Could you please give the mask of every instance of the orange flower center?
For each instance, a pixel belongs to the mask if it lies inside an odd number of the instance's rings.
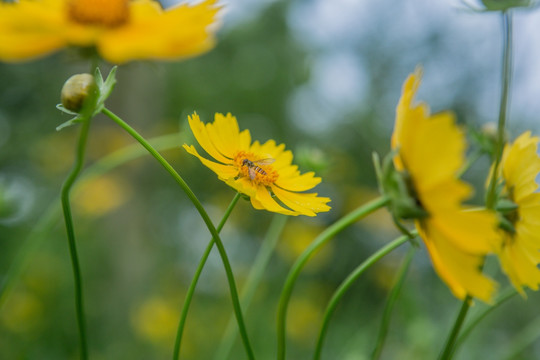
[[[68,14],[71,20],[78,23],[88,25],[101,25],[107,27],[114,27],[119,26],[127,22],[129,18],[129,9],[128,0],[67,0]]]
[[[250,178],[253,183],[268,186],[274,183],[278,179],[279,175],[269,164],[269,158],[259,157],[252,153],[243,151],[239,151],[234,157],[233,162],[239,170],[239,175],[241,176]]]

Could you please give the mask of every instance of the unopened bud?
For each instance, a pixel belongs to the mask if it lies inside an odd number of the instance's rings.
[[[61,92],[61,101],[63,106],[67,109],[74,112],[80,112],[85,102],[96,90],[96,84],[93,76],[84,72],[83,74],[77,74],[72,76],[65,82]]]

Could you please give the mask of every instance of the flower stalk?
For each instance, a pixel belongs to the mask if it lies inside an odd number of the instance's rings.
[[[286,348],[286,319],[289,301],[291,297],[295,282],[303,268],[311,256],[336,235],[351,225],[375,211],[385,206],[391,201],[387,196],[381,196],[361,206],[345,216],[327,228],[306,248],[293,265],[284,284],[279,301],[277,319],[277,359],[282,360],[285,358]]]
[[[337,305],[341,299],[358,278],[375,263],[398,247],[406,242],[411,238],[407,235],[403,235],[396,239],[379,250],[359,265],[342,283],[334,293],[325,311],[322,324],[317,341],[314,358],[316,360],[320,359],[322,348],[327,331],[330,318],[334,312]]]
[[[241,293],[241,303],[245,312],[247,312],[260,281],[269,262],[283,230],[289,217],[279,214],[275,214],[255,260],[249,274]],[[224,360],[228,358],[237,337],[237,333],[234,327],[234,320],[232,317],[229,321],[221,342],[214,356],[214,360]]]
[[[488,189],[486,200],[486,207],[490,209],[494,209],[497,203],[497,187],[499,171],[504,147],[504,135],[508,114],[508,103],[510,95],[510,88],[512,71],[512,18],[510,10],[502,11],[503,37],[502,74],[501,91],[501,98],[499,112],[495,158]],[[460,311],[439,358],[441,360],[451,359],[454,353],[457,339],[464,320],[470,307],[471,297],[467,296],[464,300]]]
[[[502,13],[503,35],[503,49],[502,72],[502,82],[501,95],[497,133],[497,138],[495,158],[487,195],[486,206],[491,209],[495,207],[497,199],[496,188],[497,190],[497,177],[499,173],[498,169],[500,165],[504,146],[504,135],[509,108],[508,106],[512,73],[512,17],[510,11],[506,11]]]
[[[206,211],[196,196],[184,180],[174,169],[141,135],[114,113],[104,107],[102,110],[103,114],[110,118],[128,133],[144,147],[165,169],[175,180],[186,194],[197,210],[205,223],[215,242],[223,262],[228,282],[234,310],[245,349],[249,359],[254,359],[254,355],[250,343],[244,322],[235,281],[231,266],[225,249],[217,231]]]
[[[215,243],[214,239],[212,237],[201,259],[193,277],[187,292],[181,312],[173,353],[173,360],[179,359],[181,346],[181,342],[187,316],[189,309],[195,290],[197,284],[203,269]],[[221,231],[235,206],[241,197],[241,193],[237,193],[229,205],[216,229],[218,233]]]
[[[90,118],[86,118],[82,123],[79,138],[77,145],[77,149],[75,161],[71,171],[64,183],[61,190],[61,200],[64,218],[68,239],[69,248],[75,285],[75,294],[76,310],[79,334],[80,348],[80,358],[84,360],[88,359],[88,355],[86,329],[86,323],[84,311],[84,304],[82,279],[77,251],[75,235],[70,203],[70,192],[83,166],[86,147],[90,124]]]
[[[375,360],[380,358],[390,323],[392,311],[401,290],[405,277],[407,273],[414,254],[416,251],[416,246],[411,246],[408,251],[406,256],[398,272],[395,282],[386,302],[375,347],[372,353],[371,359]]]

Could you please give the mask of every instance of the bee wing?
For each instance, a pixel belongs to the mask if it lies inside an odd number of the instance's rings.
[[[261,159],[253,162],[254,164],[261,165],[269,165],[275,162],[275,159],[271,158],[264,158],[266,159]]]
[[[252,167],[248,167],[248,169],[249,175],[251,180],[254,180],[256,176],[256,172],[254,168]]]

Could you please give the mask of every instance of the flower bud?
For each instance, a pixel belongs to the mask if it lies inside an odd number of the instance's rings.
[[[74,112],[80,112],[86,100],[96,91],[97,87],[93,76],[84,72],[83,74],[77,74],[70,77],[64,84],[61,93],[61,101],[63,106],[67,109]]]

